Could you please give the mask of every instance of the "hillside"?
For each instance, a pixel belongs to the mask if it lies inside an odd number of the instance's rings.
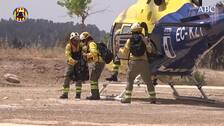
[[[19,48],[24,48],[24,47],[28,48],[33,47],[46,48],[58,46],[63,45],[67,38],[69,34],[73,31],[75,31],[81,33],[82,31],[86,31],[90,32],[93,37],[96,41],[101,41],[107,33],[105,31],[101,30],[95,25],[86,25],[83,29],[80,24],[75,24],[74,26],[73,22],[61,23],[55,23],[52,21],[41,19],[30,19],[22,23],[19,23],[11,19],[7,20],[1,19],[0,22],[0,46],[6,47]]]

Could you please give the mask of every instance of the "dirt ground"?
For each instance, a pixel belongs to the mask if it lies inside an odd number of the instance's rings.
[[[144,85],[134,88],[132,104],[122,104],[118,101],[107,100],[93,101],[88,101],[84,99],[89,93],[90,88],[87,83],[83,87],[82,99],[78,101],[74,99],[74,85],[72,85],[72,90],[69,96],[69,100],[62,100],[58,99],[61,93],[63,78],[56,82],[56,76],[63,76],[66,65],[64,61],[60,59],[27,59],[20,58],[16,59],[4,58],[0,58],[0,77],[7,73],[17,74],[22,82],[19,84],[14,84],[7,82],[2,77],[0,80],[0,126],[49,126],[53,125],[60,126],[67,126],[72,125],[77,126],[84,126],[88,125],[93,126],[107,126],[150,125],[158,126],[162,125],[166,126],[171,125],[217,125],[221,126],[224,125],[224,87],[216,88],[218,87],[205,88],[205,91],[209,98],[217,101],[213,103],[200,102],[192,100],[176,100],[172,95],[171,89],[167,86],[160,85],[156,87],[156,89],[158,100],[157,104],[150,104],[147,100],[147,96]],[[125,88],[123,84],[111,84],[103,95],[117,95]],[[185,87],[181,86],[177,88],[181,95],[194,96],[199,97],[200,95],[198,91],[190,86]],[[109,71],[105,70],[100,80],[103,81],[105,77],[109,75]],[[216,75],[210,74],[222,80],[223,72]],[[217,83],[222,84],[223,80],[216,82],[210,80],[210,84],[215,85]],[[122,75],[120,80],[124,81],[126,76]],[[102,88],[102,82],[100,86]]]

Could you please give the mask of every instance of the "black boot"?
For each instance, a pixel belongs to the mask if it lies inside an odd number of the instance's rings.
[[[125,103],[128,104],[126,103],[130,104],[131,102],[132,91],[130,90],[126,90],[124,95],[121,100],[121,103]]]
[[[85,98],[88,100],[100,100],[100,97],[98,96],[94,96],[92,95]]]
[[[117,82],[118,80],[116,75],[111,75],[111,77],[105,79],[108,81],[113,81]]]
[[[156,104],[156,98],[149,98],[149,102],[152,104]]]
[[[122,98],[121,101],[121,103],[128,104],[132,103],[131,102],[131,98]]]
[[[93,95],[86,97],[87,100],[100,100],[100,96],[98,88],[97,90],[91,90],[91,94]]]
[[[77,93],[75,97],[75,99],[81,99],[81,94],[79,93]]]
[[[154,86],[158,85],[157,80],[159,79],[154,79],[153,78],[152,83]]]
[[[58,98],[63,99],[68,99],[68,93],[64,93]]]

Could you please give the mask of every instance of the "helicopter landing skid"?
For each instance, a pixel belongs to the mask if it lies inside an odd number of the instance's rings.
[[[211,103],[215,103],[217,101],[209,99],[208,96],[207,96],[202,88],[202,85],[197,85],[196,84],[197,88],[201,94],[201,97],[195,97],[191,96],[193,97],[189,96],[183,96],[179,95],[178,91],[175,89],[177,88],[175,88],[173,83],[169,83],[169,85],[173,91],[173,96],[178,100],[191,100],[201,102]]]
[[[104,83],[103,84],[103,85],[99,92],[100,94],[101,101],[102,100],[115,100],[120,101],[123,96],[125,92],[125,90],[123,91],[118,95],[113,95],[115,94],[109,95],[101,95],[106,92],[107,87],[111,84],[124,84],[124,81],[123,83],[121,82],[106,82]]]

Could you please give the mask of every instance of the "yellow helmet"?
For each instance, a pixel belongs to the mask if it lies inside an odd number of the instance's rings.
[[[139,23],[135,23],[133,24],[132,24],[131,28],[131,32],[142,32],[142,28],[143,29],[140,25]]]
[[[80,36],[80,40],[84,40],[91,36],[90,33],[86,32],[83,32]]]

